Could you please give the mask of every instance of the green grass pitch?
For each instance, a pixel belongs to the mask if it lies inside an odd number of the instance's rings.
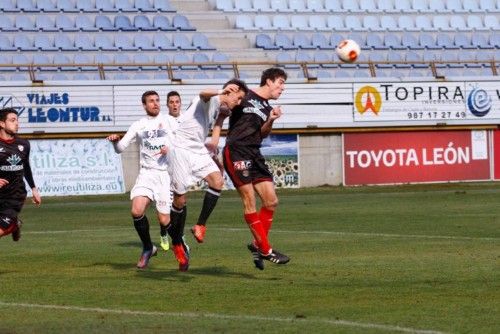
[[[289,264],[280,266],[267,262],[265,271],[255,269],[246,245],[251,235],[242,219],[241,204],[235,191],[224,192],[217,207],[209,221],[205,244],[196,244],[186,228],[186,237],[192,249],[191,267],[187,273],[178,272],[173,252],[160,252],[143,272],[136,270],[135,265],[140,253],[140,245],[129,215],[128,195],[45,198],[40,209],[27,202],[22,215],[24,223],[22,239],[17,243],[12,242],[10,236],[0,239],[0,333],[500,333],[500,183],[351,188],[331,187],[279,191],[280,203],[270,237],[275,248],[288,254],[292,259]],[[203,193],[190,193],[187,228],[193,224],[199,211]],[[158,244],[160,230],[152,210],[149,214],[153,239]]]

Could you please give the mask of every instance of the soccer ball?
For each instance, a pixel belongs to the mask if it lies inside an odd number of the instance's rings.
[[[361,51],[360,46],[354,40],[350,40],[348,39],[346,40],[342,40],[338,45],[336,49],[336,52],[338,56],[343,62],[350,63],[356,61]]]

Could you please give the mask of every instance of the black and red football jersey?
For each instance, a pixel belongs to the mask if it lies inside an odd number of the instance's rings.
[[[27,193],[23,179],[26,177],[26,179],[31,188],[35,187],[31,169],[29,162],[30,146],[29,141],[16,137],[13,139],[7,141],[0,139],[0,178],[5,179],[10,183],[0,188],[0,199],[24,199]]]

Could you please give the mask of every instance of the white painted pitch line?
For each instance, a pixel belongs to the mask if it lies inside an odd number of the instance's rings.
[[[500,238],[492,237],[475,237],[455,236],[433,235],[396,234],[382,233],[349,232],[327,231],[293,231],[277,230],[273,229],[272,233],[299,234],[317,234],[345,236],[381,237],[386,238],[398,238],[429,239],[467,240],[500,241]],[[76,233],[90,233],[97,232],[120,231],[131,230],[130,226],[121,228],[97,229],[64,230],[42,231],[33,231],[23,232],[26,234],[53,234]],[[210,229],[221,231],[236,231],[234,232],[248,231],[248,228],[220,228],[214,227]]]
[[[0,306],[23,308],[29,308],[73,311],[127,315],[150,316],[159,316],[189,318],[207,318],[229,320],[244,320],[259,321],[297,323],[301,322],[306,323],[320,323],[337,326],[344,326],[373,329],[378,329],[388,331],[408,333],[419,334],[444,334],[444,332],[432,330],[425,330],[398,326],[340,320],[334,320],[319,318],[310,318],[273,317],[242,315],[235,315],[211,313],[177,312],[142,311],[134,310],[97,308],[93,307],[84,307],[65,305],[35,304],[27,303],[12,303],[0,301]]]

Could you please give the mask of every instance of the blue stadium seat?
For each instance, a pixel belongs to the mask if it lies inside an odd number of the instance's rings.
[[[171,4],[169,0],[153,0],[154,8],[159,11],[162,12],[176,12],[176,10]]]
[[[12,42],[8,36],[0,34],[0,51],[14,51],[18,48],[16,47],[14,47]]]
[[[196,30],[190,23],[186,16],[178,14],[175,14],[172,20],[172,24],[175,29],[185,31],[192,31]]]
[[[166,64],[167,65],[171,61],[169,56],[165,53],[158,53],[160,54],[155,54],[153,60],[154,63],[158,64],[157,66],[159,70],[163,70],[167,68]]]
[[[334,50],[337,46],[344,38],[340,35],[336,33],[332,33],[330,37],[330,44]]]
[[[12,0],[0,0],[0,12],[7,12],[5,13],[12,12],[17,12],[19,11],[15,4],[14,4]]]
[[[155,30],[168,31],[173,31],[177,29],[173,27],[168,17],[161,15],[156,15],[153,19],[153,28],[154,26]]]
[[[47,32],[51,32],[58,31],[58,27],[57,29],[54,22],[49,16],[41,15],[37,15],[35,21],[36,28],[41,31]]]
[[[143,53],[136,53],[133,58],[133,62],[138,65],[139,69],[144,70],[156,70],[159,68],[158,67],[151,65],[145,65],[152,62],[148,55]]]
[[[364,30],[360,20],[358,16],[350,15],[349,15],[345,17],[345,25],[347,30],[354,31],[362,31]]]
[[[76,0],[76,8],[80,11],[84,13],[87,13],[98,12],[98,10],[95,5],[95,2],[91,0]]]
[[[76,4],[75,1],[71,0],[56,0],[56,7],[60,10],[66,13],[71,13],[80,11],[76,8]]]
[[[271,11],[270,2],[269,0],[253,0],[252,3],[252,7],[254,11],[261,12],[269,12]]]
[[[196,72],[192,77],[192,79],[210,79],[210,77],[204,72]]]
[[[24,54],[14,54],[12,58],[12,64],[20,65],[21,66],[16,66],[18,70],[23,69],[27,68],[26,67],[21,65],[27,65],[32,63],[32,61],[31,57]]]
[[[251,12],[255,11],[252,5],[252,4],[251,0],[234,0],[234,7],[236,11],[245,12]]]
[[[135,35],[134,38],[134,45],[136,49],[143,51],[153,51],[157,50],[157,48],[153,46],[153,42],[152,41],[149,37],[148,35]]]
[[[447,49],[452,49],[456,48],[456,45],[454,43],[454,42],[449,35],[443,33],[439,33],[436,37],[436,45],[442,48]]]
[[[208,55],[204,53],[198,52],[193,55],[193,62],[196,63],[209,63],[210,61],[210,59]],[[209,70],[213,70],[217,69],[217,65],[211,65],[205,64],[207,65],[200,65],[198,66],[202,69]]]
[[[352,76],[350,71],[342,70],[338,70],[334,71],[334,77],[337,78],[351,78]]]
[[[120,50],[125,51],[136,51],[137,49],[133,43],[132,38],[131,40],[130,36],[121,34],[116,34],[115,37],[114,46]]]
[[[167,73],[163,71],[161,71],[154,74],[154,79],[157,80],[168,80],[169,78]]]
[[[481,9],[479,7],[479,1],[477,0],[468,0],[464,1],[463,2],[463,7],[464,11],[469,12],[477,12],[475,13],[481,12]]]
[[[415,26],[417,31],[431,31],[435,30],[433,27],[431,22],[428,16],[427,16],[420,15],[415,18]]]
[[[288,5],[287,0],[270,0],[271,8],[273,11],[282,12],[289,12],[290,10],[288,7]]]
[[[74,44],[72,40],[71,41],[68,35],[63,33],[59,33],[54,36],[54,47],[61,51],[74,51],[78,50],[78,48],[74,46]]]
[[[237,15],[235,21],[235,28],[247,30],[251,30],[255,29],[253,21],[253,18],[248,15]]]
[[[58,81],[63,81],[70,80],[68,76],[66,74],[62,73],[56,73],[52,75],[51,80]]]
[[[151,4],[150,0],[135,0],[135,2],[134,6],[136,10],[143,12],[154,12],[158,10],[154,8],[152,2]]]
[[[326,19],[324,16],[314,15],[310,15],[308,19],[308,24],[311,29],[314,30],[318,31],[323,30],[329,30],[327,27]]]
[[[207,36],[201,33],[196,33],[192,35],[192,44],[196,49],[201,50],[215,50],[215,46],[214,48],[209,42]]]
[[[192,60],[190,56],[189,56],[185,53],[176,53],[173,57],[173,63],[185,63],[184,65],[176,66],[171,67],[174,69],[191,70],[196,70],[197,66],[185,64],[188,63],[192,63]]]
[[[228,11],[228,12],[235,11],[235,9],[233,5],[233,1],[231,0],[216,0],[215,7],[217,10]]]
[[[31,81],[28,73],[26,72],[22,72],[24,73],[16,73],[11,75],[10,77],[10,81]]]
[[[356,33],[349,33],[347,37],[347,39],[350,39],[356,41],[359,45],[361,49],[365,49],[368,48],[364,34]]]
[[[79,53],[75,55],[73,59],[73,63],[78,64],[90,64],[94,63],[94,61],[93,56],[87,54],[81,53]],[[97,70],[97,66],[87,65],[78,65],[79,70],[86,71],[95,71]]]
[[[258,48],[262,48],[266,50],[273,50],[278,49],[274,44],[274,43],[271,37],[267,34],[258,34],[256,37],[256,47]]]
[[[301,67],[297,64],[284,64],[290,62],[294,62],[295,60],[290,53],[286,52],[281,52],[276,55],[276,57],[277,65],[288,69],[296,68],[300,68]]]
[[[427,1],[421,0],[412,0],[411,3],[411,5],[412,9],[420,13],[426,13],[430,11],[428,5]]]
[[[474,33],[476,34],[472,34],[472,40],[466,45],[470,48],[488,49],[495,48],[489,42],[487,36],[486,36],[482,34]],[[465,38],[467,38],[466,35]]]
[[[454,31],[467,31],[468,29],[467,27],[464,19],[463,16],[458,15],[454,15],[452,16],[451,16],[449,21],[450,29]]]
[[[222,63],[230,62],[230,61],[229,57],[225,54],[220,52],[214,52],[212,56],[212,62],[219,63],[218,68],[223,70],[224,69],[232,69],[232,65],[226,64],[219,64]]]
[[[359,7],[360,11],[368,13],[378,13],[382,11],[378,9],[374,0],[360,0],[359,3]]]
[[[97,34],[95,37],[94,44],[97,49],[101,51],[115,51],[119,49],[116,45],[115,47],[113,40],[109,37],[113,35],[105,34]],[[117,39],[122,37],[122,35],[116,35]]]
[[[500,11],[500,7],[497,0],[497,4],[495,4],[495,0],[480,0],[479,5],[480,9],[484,12],[496,12]]]
[[[315,49],[315,45],[314,47],[311,43],[311,41],[308,37],[308,36],[303,33],[297,33],[293,35],[293,44],[295,48],[302,49]]]
[[[333,30],[334,31],[346,31],[348,30],[344,24],[343,17],[341,16],[335,15],[331,15],[327,17],[327,26],[328,28]]]
[[[403,62],[406,60],[402,57],[404,56],[400,53],[394,52],[389,52],[387,56],[387,61],[391,62],[395,68],[399,68],[397,69],[404,68],[410,68],[411,66],[410,64]]]
[[[221,71],[216,71],[218,72],[213,73],[212,77],[214,78],[212,79],[221,79],[226,80],[230,78],[230,75],[226,73]]]
[[[371,33],[372,34],[368,34],[366,38],[366,43],[369,48],[376,50],[386,50],[387,48],[379,35]]]
[[[358,3],[358,1],[354,0],[344,0],[342,4],[342,8],[344,12],[351,12],[356,13],[354,12],[359,12],[360,10]]]
[[[115,0],[115,7],[121,12],[137,12],[136,7],[135,9],[131,1],[132,0]]]
[[[423,33],[419,35],[419,42],[421,46],[422,47],[426,49],[437,49],[441,47],[437,46],[434,38],[433,35],[425,33]]]
[[[98,0],[96,4],[96,8],[101,12],[105,12],[114,13],[118,12],[118,10],[115,6],[114,4],[114,0]]]
[[[308,25],[307,19],[306,16],[300,15],[292,15],[290,19],[290,26],[292,29],[293,30],[305,31],[306,30],[311,30]]]
[[[124,64],[122,65],[118,65],[118,66],[120,70],[129,71],[134,71],[138,70],[138,66],[131,66],[130,64],[134,63],[128,54],[121,53],[117,53],[115,57],[115,64]]]
[[[497,15],[485,15],[484,18],[484,27],[489,30],[500,30],[500,28]]]
[[[18,9],[24,12],[38,12],[38,10],[34,4],[32,0],[16,0],[16,5]]]
[[[493,33],[495,34],[490,34],[490,39],[489,41],[491,46],[492,46],[498,49],[499,47],[500,49],[500,34],[498,33]],[[496,58],[499,59],[500,59],[500,57]]]
[[[98,30],[103,31],[118,31],[118,30],[113,24],[109,16],[103,15],[99,15],[95,16],[95,25]]]
[[[0,54],[0,64],[6,65],[8,64],[12,64],[12,56],[10,55]],[[14,67],[2,67],[1,66],[0,71],[14,71],[17,69]],[[1,41],[1,36],[0,39]]]
[[[385,13],[392,13],[397,12],[397,11],[394,6],[394,4],[392,0],[378,0],[377,9]]]
[[[314,58],[314,62],[320,63],[320,67],[326,68],[335,67],[336,67],[336,64],[327,64],[332,61],[332,59],[329,53],[325,52],[315,52],[313,56]]]
[[[19,51],[36,51],[36,49],[33,44],[32,40],[26,35],[22,34],[16,34],[14,37],[13,44],[15,48]]]
[[[363,17],[363,26],[364,30],[373,31],[382,31],[386,29],[384,28],[382,28],[379,21],[377,16],[369,15]]]
[[[254,24],[253,24],[255,28],[263,30],[271,30],[272,28],[271,21],[268,15],[255,15],[254,20]]]
[[[166,34],[162,33],[157,33],[153,35],[153,45],[158,49],[164,51],[172,50],[176,50],[171,41]]]
[[[136,29],[140,31],[153,31],[158,29],[154,27],[153,26],[147,16],[143,15],[136,15],[133,20],[133,24]]]
[[[295,61],[301,63],[306,63],[308,68],[317,68],[320,66],[317,64],[311,64],[309,63],[313,62],[313,58],[309,53],[302,51],[298,50],[295,57]]]
[[[371,77],[370,73],[365,70],[366,71],[360,70],[356,70],[354,73],[353,77],[356,78],[366,78]]]
[[[47,55],[39,53],[35,53],[33,57],[33,63],[36,64],[40,65],[47,64],[53,64],[52,60],[47,56]],[[39,70],[46,71],[53,71],[57,70],[57,67],[47,66],[36,66],[35,68]]]
[[[417,37],[413,34],[409,32],[406,32],[402,34],[401,40],[401,44],[405,47],[409,49],[420,49],[422,48],[418,41]]]
[[[408,13],[417,12],[412,7],[409,0],[398,0],[394,2],[394,6],[395,10],[400,12],[403,13]]]
[[[450,29],[450,24],[448,18],[448,16],[442,15],[436,15],[438,16],[434,16],[432,20],[432,23],[434,30],[443,31],[449,31]]]
[[[174,34],[173,35],[173,46],[179,50],[196,50],[196,47],[193,46],[191,41],[189,40],[188,36],[182,33],[176,33]]]
[[[60,31],[67,32],[71,32],[78,31],[79,29],[75,27],[75,23],[69,16],[62,14],[60,14],[56,16],[55,21],[56,28]]]
[[[63,71],[75,71],[79,68],[72,66],[66,66],[68,65],[72,63],[72,62],[67,55],[60,53],[58,53],[54,55],[53,60],[53,64],[61,65],[57,67],[58,70]]]
[[[432,12],[439,13],[443,13],[447,12],[445,4],[445,1],[430,1],[429,4],[429,11]]]
[[[328,11],[324,8],[322,0],[306,0],[306,7],[309,12],[312,12],[310,11],[317,13],[325,12]]]
[[[135,31],[136,29],[132,24],[129,17],[124,15],[116,15],[114,19],[114,25],[118,30],[123,31]]]
[[[59,49],[54,46],[54,43],[50,35],[44,34],[36,34],[34,37],[34,46],[37,50],[42,51],[56,51]]]
[[[20,15],[16,16],[15,21],[15,26],[17,30],[24,31],[37,31],[37,29],[34,24],[34,23],[29,15]]]
[[[384,35],[384,42],[383,42],[385,47],[394,50],[398,50],[405,49],[405,48],[402,44],[400,39],[399,36],[393,33],[387,33],[385,34]]]
[[[426,64],[419,64],[418,62],[422,61],[422,57],[417,53],[413,51],[411,51],[405,54],[405,59],[409,64],[411,67],[416,68],[425,68],[429,66]]]
[[[451,12],[459,13],[464,12],[464,11],[461,0],[446,0],[446,9]]]
[[[326,50],[335,49],[329,43],[329,42],[325,35],[320,33],[314,33],[311,37],[311,44],[316,48]]]
[[[402,15],[398,17],[398,26],[400,30],[407,31],[414,31],[416,30],[415,26],[415,22],[413,18],[413,17],[406,15]]]
[[[282,33],[277,33],[275,36],[275,45],[279,48],[283,50],[290,50],[295,49],[292,42],[288,36],[286,34]]]
[[[45,13],[49,13],[58,12],[59,10],[55,5],[53,1],[51,0],[37,0],[36,2],[38,10]]]
[[[94,21],[93,23],[89,17],[90,16],[81,15],[77,15],[75,21],[75,26],[78,30],[83,31],[91,32],[98,31],[98,30],[95,26]]]
[[[306,10],[306,5],[304,1],[305,0],[289,0],[288,3],[288,8],[293,11],[298,12],[305,12]]]
[[[469,37],[464,33],[459,33],[461,32],[454,34],[454,43],[455,47],[463,49],[467,49],[474,48],[475,46],[471,44],[471,41]]]
[[[88,34],[78,34],[76,35],[75,36],[74,45],[78,50],[83,51],[97,51],[97,49],[94,45],[93,41],[90,38]]]
[[[448,63],[446,65],[440,64],[436,66],[441,67],[458,68],[462,67],[462,65],[458,63],[449,63],[451,62],[458,61],[458,54],[454,52],[448,51],[450,52],[443,52],[441,57],[441,61],[446,62]]]
[[[470,30],[488,30],[484,25],[480,16],[476,15],[469,15],[467,18],[467,25]]]
[[[14,25],[10,17],[8,16],[3,16],[1,20],[0,21],[0,31],[5,32],[13,31],[17,31],[17,29]]]
[[[274,29],[281,30],[289,30],[290,28],[290,24],[287,16],[283,15],[276,15],[273,17],[272,24]]]

